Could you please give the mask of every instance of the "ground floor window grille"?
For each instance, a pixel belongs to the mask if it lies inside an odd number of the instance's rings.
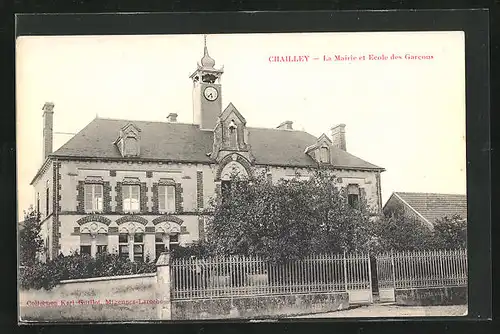
[[[98,254],[102,254],[107,252],[107,245],[97,245],[97,252]]]
[[[80,254],[86,254],[91,255],[91,245],[81,245],[80,248]]]
[[[106,234],[95,234],[95,235],[88,233],[84,233],[80,235],[80,254],[86,254],[90,255],[94,257],[98,254],[107,252],[108,238]]]
[[[135,262],[142,262],[144,259],[144,236],[143,234],[139,234],[135,233],[133,237],[134,244],[133,245],[133,258]]]
[[[119,233],[119,256],[121,257],[128,258],[129,256],[129,251],[128,234],[121,233],[120,235]]]

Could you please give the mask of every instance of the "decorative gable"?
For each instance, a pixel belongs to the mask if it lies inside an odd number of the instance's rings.
[[[216,158],[220,151],[227,151],[248,152],[250,148],[248,144],[248,131],[246,127],[246,120],[231,102],[220,115],[214,131],[214,141],[213,145],[212,158]]]
[[[319,164],[327,165],[332,164],[331,152],[332,148],[332,143],[330,139],[324,133],[318,138],[316,143],[306,148],[305,153],[309,155],[312,158]]]
[[[140,156],[140,138],[141,140],[140,134],[141,130],[136,126],[132,123],[129,123],[121,129],[118,138],[115,142],[115,144],[118,148],[120,152],[123,157],[136,157]]]

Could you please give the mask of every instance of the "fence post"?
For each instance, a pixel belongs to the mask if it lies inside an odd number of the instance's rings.
[[[344,273],[345,285],[346,293],[348,290],[348,283],[347,268],[347,264],[346,253],[344,250]]]
[[[157,305],[157,314],[158,320],[171,320],[172,316],[171,311],[171,288],[170,265],[170,254],[167,250],[166,252],[162,252],[156,263],[157,271],[157,294],[159,302]]]
[[[369,251],[367,255],[368,261],[368,270],[369,280],[370,298],[370,303],[373,303],[373,293],[372,280],[371,265],[371,261],[370,254]]]
[[[396,288],[396,282],[395,273],[396,271],[394,257],[393,251],[391,248],[391,259],[392,271],[393,285],[394,291]]]
[[[443,265],[443,254],[442,250],[439,250],[439,254],[440,268],[440,281],[443,286],[445,286],[445,279]]]

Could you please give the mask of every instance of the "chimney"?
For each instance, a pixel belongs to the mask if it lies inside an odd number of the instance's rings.
[[[331,128],[332,140],[333,146],[345,151],[346,151],[346,147],[345,128],[345,124],[340,124]]]
[[[281,130],[293,130],[293,126],[292,128],[293,122],[291,121],[285,121],[281,123],[277,128]]]
[[[174,123],[177,122],[177,118],[178,114],[176,113],[170,113],[167,117],[168,122]]]
[[[52,153],[53,147],[53,113],[54,103],[50,102],[46,102],[42,108],[43,112],[43,156],[45,160],[48,156],[48,155]]]

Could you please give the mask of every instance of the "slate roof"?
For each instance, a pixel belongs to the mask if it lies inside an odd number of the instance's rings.
[[[454,194],[425,193],[395,192],[394,195],[400,198],[427,220],[429,223],[433,224],[438,219],[440,219],[446,216],[450,217],[458,213],[463,218],[467,218],[467,200],[466,195]]]
[[[212,162],[207,155],[213,148],[213,132],[200,130],[198,125],[193,124],[143,121],[134,121],[114,119],[96,118],[59,149],[50,155],[60,157],[115,158],[120,159],[121,155],[118,149],[113,143],[117,138],[121,128],[131,122],[141,130],[140,158],[147,160],[162,160],[184,162],[194,162],[207,163]],[[249,143],[257,164],[302,167],[313,167],[317,166],[314,160],[304,153],[305,148],[315,143],[317,138],[309,133],[302,131],[291,131],[285,130],[247,127],[249,134]],[[382,170],[384,169],[354,156],[342,150],[334,148],[331,153],[335,166],[356,169],[371,169]]]

